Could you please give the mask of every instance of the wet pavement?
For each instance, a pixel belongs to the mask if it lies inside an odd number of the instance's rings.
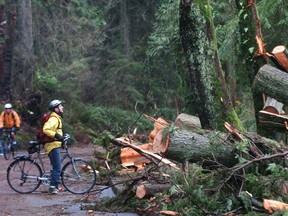
[[[33,215],[38,216],[61,216],[68,215],[85,216],[89,215],[94,216],[137,216],[137,214],[126,212],[128,213],[118,213],[96,212],[83,210],[83,206],[88,205],[92,205],[100,199],[106,197],[112,197],[115,195],[110,187],[97,195],[75,195],[68,192],[62,192],[56,195],[51,195],[47,193],[49,185],[42,185],[34,192],[30,194],[18,194],[9,187],[6,177],[9,164],[13,162],[13,159],[7,160],[0,156],[0,203],[1,209],[0,216],[29,216]],[[72,147],[71,149],[74,155],[86,157],[84,159],[93,159],[93,147],[86,148]],[[99,190],[105,187],[96,185],[92,190]],[[87,154],[88,151],[91,155]]]

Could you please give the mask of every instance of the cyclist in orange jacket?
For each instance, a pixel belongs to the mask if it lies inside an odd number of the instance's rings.
[[[11,136],[13,140],[13,145],[16,145],[16,131],[18,131],[20,127],[21,121],[19,116],[17,112],[12,109],[12,105],[9,103],[8,103],[4,105],[5,110],[1,113],[0,118],[0,155],[3,155],[2,135],[3,130],[2,129],[4,128],[11,129]]]

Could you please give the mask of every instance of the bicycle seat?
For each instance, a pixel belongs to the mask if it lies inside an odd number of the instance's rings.
[[[37,141],[29,141],[28,144],[31,145],[38,145],[41,144]]]

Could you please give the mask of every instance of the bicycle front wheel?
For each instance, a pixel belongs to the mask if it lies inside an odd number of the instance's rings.
[[[77,159],[69,162],[65,164],[62,170],[61,177],[63,186],[70,192],[74,194],[84,194],[89,192],[94,186],[96,182],[96,172],[92,165],[86,161],[81,159]]]
[[[42,171],[39,165],[33,161],[29,159],[25,158],[18,159],[11,163],[7,170],[7,180],[10,187],[15,191],[22,194],[26,194],[34,192],[39,186],[40,186],[41,182],[39,179],[42,175]]]
[[[8,138],[4,143],[4,151],[3,151],[5,159],[8,160],[10,159],[11,153],[11,147],[12,143]]]

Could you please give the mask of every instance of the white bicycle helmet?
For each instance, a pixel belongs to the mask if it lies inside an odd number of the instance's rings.
[[[11,109],[12,107],[13,106],[9,103],[8,103],[4,105],[4,108],[7,109]]]
[[[55,109],[53,108],[55,108],[61,104],[63,103],[61,101],[56,99],[57,100],[52,100],[49,104],[48,109],[52,111]]]

